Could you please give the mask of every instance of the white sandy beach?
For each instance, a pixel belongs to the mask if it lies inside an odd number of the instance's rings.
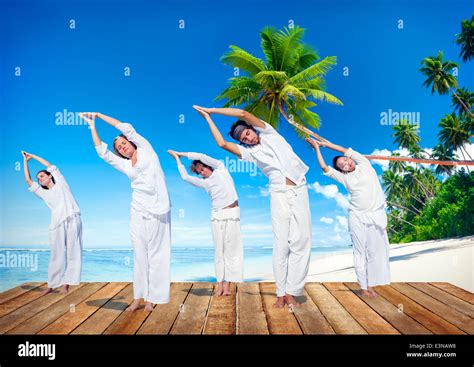
[[[474,293],[474,274],[473,270],[474,260],[474,236],[444,240],[438,240],[415,242],[404,244],[390,244],[390,265],[392,282],[447,282]],[[356,282],[351,250],[343,253],[312,256],[311,262],[307,280],[315,282]],[[266,281],[273,281],[273,275],[266,274],[261,277]]]

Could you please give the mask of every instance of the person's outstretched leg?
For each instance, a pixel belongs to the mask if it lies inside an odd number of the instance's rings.
[[[271,208],[272,226],[274,235],[273,258],[273,269],[276,286],[276,293],[277,299],[273,307],[279,308],[284,307],[285,303],[285,299],[288,268],[289,244],[288,244],[290,221],[290,211],[287,200],[287,192],[271,192]]]
[[[225,221],[213,218],[211,222],[212,233],[214,245],[215,246],[214,257],[215,270],[217,283],[217,287],[215,291],[214,290],[214,295],[219,296],[223,295],[223,284],[225,271],[224,264],[224,231]]]
[[[140,300],[145,297],[148,292],[148,258],[146,246],[146,220],[140,212],[133,209],[132,208],[130,216],[130,231],[131,241],[133,246],[134,258],[133,283],[133,288],[134,300],[126,310],[127,311],[136,311],[140,306]]]
[[[349,230],[353,247],[353,257],[355,273],[360,287],[362,296],[368,297],[372,295],[368,290],[367,263],[367,229],[366,227],[355,214],[349,213]]]
[[[299,303],[293,296],[301,296],[304,292],[304,286],[309,268],[311,252],[311,237],[312,233],[311,222],[311,217],[307,187],[305,186],[292,190],[293,195],[290,199],[291,217],[289,239],[289,247],[290,251],[289,255],[288,272],[285,301],[289,305],[297,306]]]
[[[67,261],[67,265],[63,281],[65,290],[66,293],[70,285],[79,285],[81,279],[82,257],[82,224],[80,216],[76,216],[67,221],[66,255]]]
[[[66,251],[66,223],[61,223],[60,225],[53,229],[49,233],[51,250],[50,261],[48,267],[48,290],[43,293],[46,294],[51,293],[53,289],[58,287],[64,284],[63,281],[66,265],[65,257],[66,257],[65,251]]]
[[[171,252],[171,218],[170,211],[149,221],[148,225],[149,227],[150,239],[148,243],[148,257],[149,261],[148,282],[148,292],[145,296],[145,301],[155,304],[164,304],[169,302],[170,298],[170,288],[171,276],[170,272]]]

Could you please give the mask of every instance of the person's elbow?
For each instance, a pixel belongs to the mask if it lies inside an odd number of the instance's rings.
[[[239,118],[244,121],[248,121],[254,116],[249,112],[248,111],[241,109],[243,110],[239,110]]]
[[[220,148],[225,149],[228,147],[228,142],[224,140],[220,140],[216,142],[218,143],[217,144]]]

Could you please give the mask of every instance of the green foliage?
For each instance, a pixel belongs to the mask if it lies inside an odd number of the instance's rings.
[[[313,128],[319,128],[321,119],[319,115],[310,109],[316,106],[315,101],[343,105],[339,99],[325,91],[324,77],[336,64],[336,57],[328,56],[321,60],[319,56],[313,48],[302,41],[305,31],[302,27],[286,28],[279,30],[267,26],[260,32],[261,46],[265,61],[234,45],[230,45],[230,51],[222,56],[221,60],[224,64],[241,69],[246,75],[230,78],[228,87],[216,97],[216,101],[225,101],[224,107],[241,107],[266,121],[273,126],[277,128],[281,118],[291,119],[300,124]],[[298,136],[305,136],[297,130]]]
[[[391,241],[400,243],[471,235],[474,234],[474,172],[467,174],[463,169],[456,174],[450,177],[444,182],[434,198],[422,208],[421,212],[418,216],[414,217],[412,222],[413,226],[405,226],[402,231],[391,236]],[[393,218],[390,224],[393,225]]]

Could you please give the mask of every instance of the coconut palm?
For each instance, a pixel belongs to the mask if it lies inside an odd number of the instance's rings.
[[[470,142],[470,134],[465,122],[458,118],[455,113],[447,114],[439,123],[440,130],[438,136],[440,142],[448,148],[454,151],[459,149],[462,155],[464,160],[466,160],[466,154],[471,161],[472,159],[469,154],[466,150],[465,145]],[[469,169],[467,166],[468,171],[469,173]]]
[[[456,35],[455,43],[461,46],[460,58],[462,58],[463,62],[467,62],[474,57],[474,15],[472,15],[471,20],[467,19],[461,21],[461,32]]]
[[[442,144],[437,144],[433,149],[433,153],[432,153],[435,158],[435,159],[442,160],[453,160],[457,159],[452,149]],[[451,175],[454,168],[454,166],[448,166],[436,165],[435,172],[438,174],[447,173],[445,174]]]
[[[225,107],[240,106],[276,127],[282,117],[289,121],[294,121],[303,125],[317,129],[320,125],[320,116],[310,109],[316,105],[316,101],[326,102],[338,105],[343,105],[339,99],[325,91],[324,77],[336,63],[336,57],[330,56],[321,60],[317,53],[308,45],[302,42],[305,29],[298,27],[281,30],[267,27],[260,32],[262,50],[265,56],[265,61],[234,45],[230,46],[230,51],[223,55],[221,59],[223,63],[244,71],[246,75],[235,77],[229,79],[229,86],[220,93],[215,100],[225,100]],[[297,130],[299,136],[304,135]]]
[[[431,87],[431,93],[437,92],[441,95],[451,92],[463,107],[467,114],[471,114],[468,107],[463,102],[455,91],[458,85],[456,78],[450,73],[454,68],[459,67],[457,63],[450,61],[443,61],[443,54],[440,50],[437,56],[428,57],[423,59],[422,63],[423,67],[419,70],[426,75],[427,79],[423,82],[423,86],[427,87]]]
[[[459,97],[459,99],[463,101],[464,104],[471,112],[474,105],[474,93],[470,91],[467,88],[463,87],[458,89],[457,88],[456,93]],[[465,114],[465,111],[463,106],[458,99],[453,94],[452,97],[452,104],[451,104],[454,108],[454,112],[458,113],[457,114],[461,115]]]

